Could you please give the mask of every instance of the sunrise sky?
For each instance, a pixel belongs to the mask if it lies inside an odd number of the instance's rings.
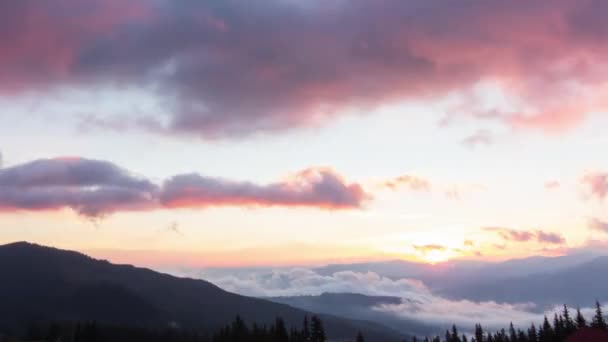
[[[339,261],[401,259],[437,262],[459,258],[487,260],[599,250],[608,246],[608,221],[605,199],[608,195],[608,78],[605,11],[608,3],[600,0],[522,2],[397,0],[306,1],[290,0],[245,1],[145,0],[24,0],[0,2],[0,244],[23,240],[86,252],[110,260],[153,266],[231,266],[316,264]]]

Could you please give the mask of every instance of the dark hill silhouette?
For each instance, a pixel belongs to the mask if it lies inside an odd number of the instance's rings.
[[[79,253],[21,242],[0,246],[0,328],[10,329],[34,320],[94,320],[106,323],[161,327],[175,323],[184,328],[206,331],[214,331],[227,324],[239,315],[249,322],[268,324],[274,321],[277,316],[284,318],[288,326],[300,326],[307,312],[286,305],[230,293],[206,281],[176,277],[128,265],[117,265],[94,259]],[[327,315],[321,315],[329,337],[353,337],[360,329],[370,341],[398,341],[400,336],[383,326],[370,322],[349,320]]]

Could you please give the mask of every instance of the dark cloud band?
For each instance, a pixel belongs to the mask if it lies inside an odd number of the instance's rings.
[[[281,182],[265,185],[207,177],[196,174],[178,175],[168,180],[161,186],[157,185],[146,179],[137,176],[109,162],[78,158],[61,158],[59,159],[44,159],[8,168],[0,169],[0,211],[35,210],[57,210],[69,208],[84,216],[94,218],[120,211],[147,210],[166,208],[199,208],[229,206],[263,206],[312,207],[328,209],[357,209],[370,197],[358,183],[347,183],[341,176],[329,169],[310,169],[302,171],[293,179]]]
[[[461,110],[468,116],[480,120],[498,120],[513,127],[533,127],[548,131],[559,131],[578,124],[603,96],[599,86],[606,77],[603,65],[608,54],[604,42],[608,29],[608,6],[602,0],[517,2],[397,0],[312,1],[182,0],[134,0],[128,2],[113,0],[20,0],[0,3],[0,90],[6,97],[19,92],[74,85],[114,86],[131,85],[149,88],[164,99],[169,118],[130,118],[132,125],[158,132],[201,136],[207,138],[240,137],[259,132],[272,132],[317,125],[351,108],[368,109],[390,102],[442,96],[456,91],[470,89],[480,82],[491,81],[527,108],[481,110],[474,101]],[[91,117],[89,124],[103,125],[103,119]],[[487,143],[487,137],[477,137],[470,143]]]

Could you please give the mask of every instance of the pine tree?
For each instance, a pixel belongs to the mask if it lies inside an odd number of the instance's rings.
[[[534,324],[532,323],[530,328],[528,331],[528,340],[531,342],[537,342],[538,340],[538,335],[537,330]]]
[[[543,321],[542,330],[539,334],[539,338],[540,342],[552,342],[554,336],[552,327],[548,320],[547,316],[545,316]]]
[[[310,339],[310,329],[309,324],[308,317],[306,314],[304,319],[303,326],[303,333],[302,331],[304,341],[309,341]]]
[[[581,313],[580,308],[577,308],[576,321],[576,328],[579,329],[579,330],[587,327],[587,323],[585,318],[584,317]]]
[[[563,315],[564,319],[565,331],[566,336],[570,335],[571,334],[576,330],[576,326],[570,315],[568,308],[565,304],[564,306]]]
[[[450,338],[450,342],[461,342],[461,340],[456,326],[454,324],[452,327],[452,332]]]
[[[249,333],[247,325],[245,323],[241,317],[237,315],[236,319],[233,322],[231,327],[232,335],[233,335],[235,339],[239,341],[244,340],[248,337]]]
[[[476,342],[484,342],[484,333],[481,324],[476,324],[474,333]]]
[[[324,329],[323,324],[319,317],[315,316],[312,316],[311,321],[311,339],[309,339],[313,342],[324,342],[326,341],[326,337]]]
[[[599,301],[596,301],[596,312],[593,318],[591,325],[591,327],[600,329],[605,330],[608,328],[605,319],[604,320],[602,309],[600,304]]]
[[[275,322],[275,326],[274,341],[279,342],[289,342],[289,336],[284,322],[282,318],[277,318]]]
[[[527,342],[528,340],[526,335],[522,330],[518,329],[518,333],[517,342]]]
[[[511,342],[516,342],[517,340],[517,335],[513,324],[511,321],[509,329],[509,337]]]
[[[556,340],[561,340],[563,336],[563,329],[564,331],[563,324],[563,318],[562,320],[560,316],[559,318],[556,312],[554,315],[553,325],[554,329],[554,334],[553,339]]]

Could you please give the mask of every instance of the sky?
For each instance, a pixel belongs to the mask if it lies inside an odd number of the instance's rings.
[[[400,259],[435,263],[454,259],[499,260],[537,255],[558,255],[602,249],[608,245],[608,159],[602,153],[608,146],[608,69],[605,64],[608,4],[602,0],[509,2],[401,0],[304,1],[290,0],[247,1],[143,0],[24,0],[0,2],[0,244],[23,240],[80,251],[115,261],[150,266],[262,266],[307,265],[350,261]]]

